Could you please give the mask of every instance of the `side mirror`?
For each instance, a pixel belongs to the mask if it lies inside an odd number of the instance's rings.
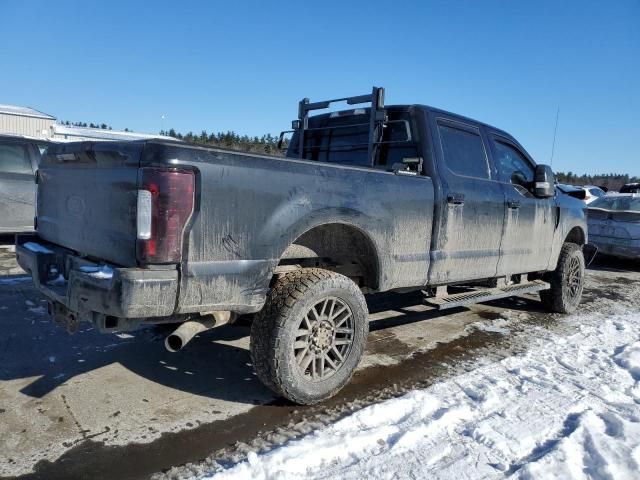
[[[548,165],[536,165],[533,193],[536,197],[543,198],[555,197],[555,176],[550,166]]]
[[[524,174],[520,171],[515,171],[514,173],[513,171],[511,178],[511,183],[516,184],[528,189],[530,188],[530,182],[528,182]]]

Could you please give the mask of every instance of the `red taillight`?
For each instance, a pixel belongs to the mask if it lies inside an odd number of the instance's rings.
[[[138,223],[137,258],[140,263],[147,264],[177,263],[181,261],[182,247],[182,241],[185,227],[193,212],[194,206],[195,174],[191,171],[181,170],[163,170],[152,168],[142,168],[140,172],[140,188],[138,194]]]

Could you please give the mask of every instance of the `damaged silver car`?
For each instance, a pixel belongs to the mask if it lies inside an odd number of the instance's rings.
[[[588,206],[588,225],[590,242],[597,246],[600,253],[623,258],[640,259],[640,194],[610,194],[595,201]]]

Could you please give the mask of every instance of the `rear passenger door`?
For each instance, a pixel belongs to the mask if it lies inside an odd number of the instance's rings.
[[[436,226],[432,242],[432,255],[429,276],[430,283],[446,283],[495,277],[498,265],[505,212],[504,196],[501,184],[494,178],[489,162],[488,151],[478,126],[440,115],[431,122],[434,135],[434,146],[441,189],[436,208]]]
[[[36,153],[34,146],[28,143],[10,141],[0,139],[0,232],[15,233],[32,230],[35,212],[35,193],[36,187],[34,179],[34,173]]]
[[[527,273],[546,269],[550,258],[557,221],[557,210],[554,198],[537,198],[526,188],[518,183],[514,178],[514,174],[523,176],[531,185],[534,180],[535,164],[515,142],[499,134],[489,133],[491,148],[494,164],[504,190],[506,209],[504,233],[498,270],[499,275]]]

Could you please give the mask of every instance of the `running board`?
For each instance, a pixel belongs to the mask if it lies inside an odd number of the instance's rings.
[[[539,280],[535,280],[524,283],[509,285],[501,287],[486,289],[447,295],[438,297],[431,297],[425,298],[426,302],[439,309],[442,310],[500,299],[549,289],[550,285],[546,282]]]

